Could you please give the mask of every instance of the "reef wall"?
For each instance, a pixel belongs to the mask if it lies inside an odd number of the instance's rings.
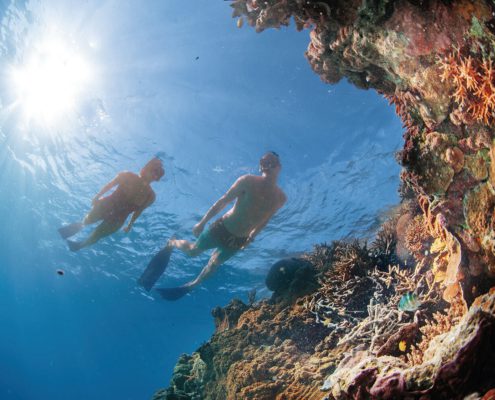
[[[495,251],[495,3],[482,0],[374,0],[234,0],[234,18],[242,18],[259,32],[288,25],[292,18],[298,29],[310,29],[310,41],[306,56],[313,70],[326,82],[335,83],[344,77],[360,88],[376,90],[392,103],[404,124],[404,147],[397,157],[403,168],[401,175],[402,205],[396,216],[386,223],[369,249],[358,242],[316,246],[289,280],[281,276],[282,287],[275,287],[272,300],[246,305],[238,301],[214,312],[219,321],[213,338],[194,354],[179,359],[170,388],[156,394],[155,399],[368,399],[435,399],[478,398],[495,386],[495,338],[494,321]],[[422,304],[416,312],[403,312],[396,307],[402,295],[415,292]]]

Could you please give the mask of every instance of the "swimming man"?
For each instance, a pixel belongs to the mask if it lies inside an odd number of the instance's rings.
[[[216,271],[218,267],[252,242],[273,216],[286,203],[286,196],[277,183],[281,167],[279,156],[273,152],[268,152],[259,161],[261,175],[242,175],[223,196],[211,207],[198,224],[193,227],[193,234],[198,238],[194,243],[184,240],[170,239],[166,247],[170,249],[177,248],[189,256],[194,257],[209,249],[216,248],[207,264],[195,279],[178,288],[162,288],[158,290],[163,298],[170,300],[176,300],[193,289]],[[236,201],[233,207],[204,231],[206,224],[232,201]]]
[[[150,185],[152,181],[159,181],[164,174],[164,169],[161,161],[157,158],[152,158],[141,170],[139,175],[128,171],[121,172],[111,181],[104,186],[92,201],[92,208],[83,221],[65,226],[59,229],[61,236],[65,239],[78,233],[84,226],[102,221],[87,239],[79,242],[67,240],[70,250],[76,251],[93,244],[102,238],[115,232],[123,226],[128,216],[132,214],[130,221],[124,229],[126,233],[130,231],[134,223],[144,210],[155,201],[155,194]],[[103,195],[117,185],[117,188],[109,195],[102,198]]]

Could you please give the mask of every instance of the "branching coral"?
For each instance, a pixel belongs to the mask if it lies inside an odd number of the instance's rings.
[[[453,122],[462,122],[468,124],[474,120],[489,125],[493,124],[495,120],[495,67],[492,59],[487,56],[483,57],[473,57],[470,55],[464,55],[462,50],[458,50],[438,60],[440,66],[442,70],[441,79],[442,81],[453,85],[453,97],[458,106],[458,110],[454,118]],[[458,118],[463,114],[467,114],[468,118],[465,118],[461,121]]]
[[[423,258],[426,250],[427,252],[430,242],[431,244],[431,236],[426,228],[425,223],[424,217],[421,215],[416,215],[412,220],[408,227],[406,229],[404,241],[406,247],[411,253],[417,261]]]
[[[446,314],[442,312],[437,312],[433,314],[432,320],[428,320],[420,329],[422,336],[421,341],[416,345],[412,347],[410,353],[406,355],[408,362],[412,365],[420,365],[423,361],[423,356],[433,338],[448,331],[459,322],[462,317],[466,312],[465,305],[458,296],[451,304],[451,306]]]
[[[356,324],[351,331],[339,340],[338,345],[340,346],[350,342],[354,345],[363,344],[369,345],[369,349],[372,354],[376,354],[384,344],[388,337],[405,323],[400,321],[400,311],[395,307],[390,307],[384,304],[377,303],[372,299],[367,308],[368,313],[368,317]]]
[[[334,256],[335,245],[336,241],[330,245],[325,244],[327,243],[319,244],[314,246],[312,251],[303,255],[302,258],[305,259],[315,266],[316,270],[320,272],[324,272],[328,270],[331,266]]]
[[[385,268],[392,263],[397,263],[396,251],[397,243],[397,236],[396,227],[398,218],[398,214],[385,222],[382,225],[370,247],[371,253],[376,265],[380,268]]]
[[[357,240],[350,242],[335,242],[331,275],[343,281],[347,280],[352,276],[363,276],[370,267],[371,261],[366,244],[362,247]]]
[[[434,304],[439,298],[432,275],[424,273],[425,265],[418,264],[415,270],[405,269],[398,266],[390,266],[388,271],[375,270],[370,276],[375,285],[375,291],[368,308],[368,316],[357,324],[338,344],[343,344],[351,341],[368,344],[370,353],[375,354],[387,340],[389,336],[407,322],[402,313],[397,307],[400,299],[403,294],[415,291],[423,304]]]

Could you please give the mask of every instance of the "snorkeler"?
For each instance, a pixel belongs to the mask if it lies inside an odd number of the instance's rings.
[[[87,239],[79,242],[67,240],[70,250],[76,251],[93,244],[102,238],[115,232],[123,226],[128,216],[133,213],[128,225],[123,229],[126,233],[130,231],[134,223],[143,211],[155,201],[155,194],[150,185],[154,181],[159,181],[164,174],[164,169],[161,161],[157,158],[153,158],[142,168],[139,175],[128,171],[121,172],[111,181],[102,188],[92,201],[92,208],[83,221],[64,226],[59,229],[60,236],[65,239],[74,235],[87,225],[102,221]],[[118,187],[109,195],[101,199],[101,196],[116,186]]]
[[[175,300],[186,294],[214,273],[218,267],[252,242],[273,216],[286,202],[286,196],[277,183],[281,167],[279,156],[273,152],[268,152],[260,160],[260,168],[261,176],[253,175],[242,175],[223,196],[211,207],[198,224],[194,226],[193,233],[198,239],[194,243],[184,240],[170,239],[167,244],[151,261],[147,269],[138,282],[149,291],[165,268],[173,248],[177,248],[189,256],[194,257],[209,249],[216,248],[207,264],[196,278],[182,286],[174,288],[163,288],[157,289],[162,297],[168,300]],[[204,231],[206,223],[235,199],[233,207]]]

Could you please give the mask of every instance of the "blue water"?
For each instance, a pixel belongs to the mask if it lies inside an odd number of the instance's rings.
[[[307,31],[297,33],[294,28],[256,33],[250,27],[237,28],[227,1],[160,1],[4,1],[0,3],[0,107],[0,399],[102,399],[137,400],[150,398],[154,390],[167,385],[179,354],[192,351],[209,338],[214,329],[210,310],[236,297],[246,300],[246,292],[256,287],[259,297],[269,296],[263,280],[270,265],[280,258],[309,250],[313,244],[348,236],[371,236],[384,210],[397,203],[398,169],[392,154],[401,146],[401,126],[391,107],[374,92],[358,90],[344,82],[334,86],[325,85],[311,70],[303,54],[309,40]],[[191,229],[212,204],[244,173],[257,173],[258,158],[268,149],[279,152],[283,166],[280,183],[290,199],[250,247],[227,263],[199,289],[177,303],[168,303],[142,292],[134,283],[148,261],[171,234],[192,239]],[[93,66],[92,81],[78,95],[77,104],[50,124],[28,117],[13,87],[9,70],[21,67],[43,33],[52,29]],[[82,219],[95,193],[120,170],[138,171],[147,160],[157,153],[164,161],[167,177],[154,185],[158,200],[143,213],[130,234],[118,233],[76,254],[69,252],[56,230],[61,224]],[[177,253],[159,284],[167,286],[183,283],[198,274],[208,255],[190,261]],[[56,275],[56,269],[64,269],[65,276]]]

